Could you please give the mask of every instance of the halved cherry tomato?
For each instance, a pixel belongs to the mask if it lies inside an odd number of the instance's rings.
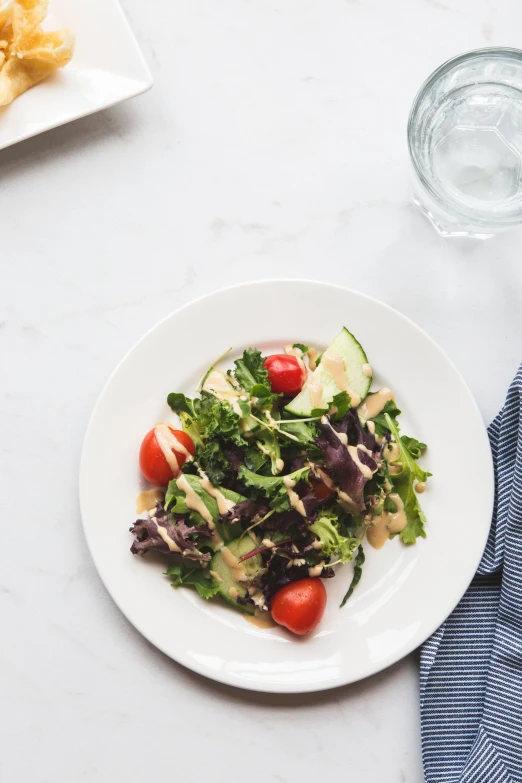
[[[320,578],[307,578],[287,584],[276,592],[271,604],[271,614],[276,623],[284,626],[297,635],[304,635],[310,633],[319,623],[323,616],[327,600],[325,586]]]
[[[306,369],[303,363],[298,360],[296,356],[285,354],[275,354],[267,357],[263,365],[267,369],[271,388],[274,393],[281,393],[287,396],[295,396],[302,388],[306,378]]]
[[[334,494],[334,489],[330,488],[321,480],[310,477],[309,480],[313,488],[315,494],[318,499],[322,500],[326,499],[330,497]]]
[[[175,459],[169,464],[158,442],[155,427],[146,434],[140,447],[139,458],[140,469],[147,481],[157,486],[163,487],[167,485],[171,479],[178,475],[182,466],[187,459],[187,455],[173,448],[171,450]],[[185,432],[168,427],[168,429],[176,439],[192,456],[195,452],[195,447],[191,438]],[[174,469],[176,462],[178,466],[177,473]]]

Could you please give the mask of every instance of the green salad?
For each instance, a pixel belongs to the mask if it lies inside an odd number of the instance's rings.
[[[143,494],[141,514],[131,529],[135,539],[130,550],[137,556],[154,549],[167,557],[166,573],[174,586],[195,589],[203,599],[218,597],[245,615],[270,617],[298,633],[307,633],[317,625],[327,600],[323,581],[337,576],[345,581],[343,607],[362,576],[366,543],[378,549],[397,536],[406,546],[425,536],[425,518],[418,500],[430,475],[417,462],[427,447],[415,438],[401,434],[398,421],[400,412],[392,391],[385,387],[372,391],[373,373],[363,348],[345,327],[322,354],[302,343],[287,345],[281,353],[264,356],[255,348],[248,348],[227,372],[219,368],[219,360],[205,374],[192,399],[177,391],[168,394],[168,404],[181,423],[160,423],[147,434],[140,449],[140,466],[145,478],[158,489]],[[352,562],[350,569],[336,568]]]

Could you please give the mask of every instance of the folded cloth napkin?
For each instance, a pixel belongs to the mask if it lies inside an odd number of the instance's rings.
[[[505,405],[489,428],[489,433],[495,466],[496,496],[492,525],[485,552],[474,581],[453,613],[431,638],[424,644],[421,653],[421,712],[423,759],[426,783],[522,783],[522,365],[509,390]]]

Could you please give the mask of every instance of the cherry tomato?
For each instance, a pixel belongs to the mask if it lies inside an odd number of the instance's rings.
[[[306,578],[288,584],[279,589],[272,600],[271,609],[272,616],[276,623],[284,626],[297,635],[304,635],[310,633],[319,623],[323,616],[326,604],[326,591],[321,578]]]
[[[267,357],[263,365],[267,369],[271,388],[274,393],[282,393],[286,396],[295,396],[302,388],[306,378],[306,369],[303,364],[298,361],[296,356],[284,354],[275,354]]]
[[[329,487],[322,481],[312,477],[309,479],[315,494],[318,499],[323,500],[331,497],[334,493],[334,489]]]
[[[146,480],[155,485],[162,487],[166,486],[175,475],[179,475],[180,470],[175,474],[173,467],[168,462],[157,440],[155,427],[146,434],[140,447],[139,458],[140,469]],[[192,455],[196,452],[192,439],[185,432],[168,427],[175,439]],[[171,450],[180,469],[188,457],[185,454],[172,448]]]

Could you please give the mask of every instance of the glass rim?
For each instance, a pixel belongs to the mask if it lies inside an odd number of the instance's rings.
[[[522,205],[519,214],[511,216],[501,216],[489,219],[480,216],[480,213],[464,209],[461,203],[445,191],[441,191],[433,186],[431,180],[426,177],[413,148],[413,128],[420,103],[426,94],[440,78],[457,66],[468,61],[484,59],[493,57],[517,60],[522,66],[522,50],[510,47],[485,47],[477,49],[470,50],[450,58],[439,66],[424,80],[416,94],[409,113],[407,128],[407,142],[410,160],[415,173],[421,184],[435,201],[443,207],[449,206],[462,219],[473,222],[477,226],[485,227],[493,225],[498,226],[507,226],[522,223]]]

